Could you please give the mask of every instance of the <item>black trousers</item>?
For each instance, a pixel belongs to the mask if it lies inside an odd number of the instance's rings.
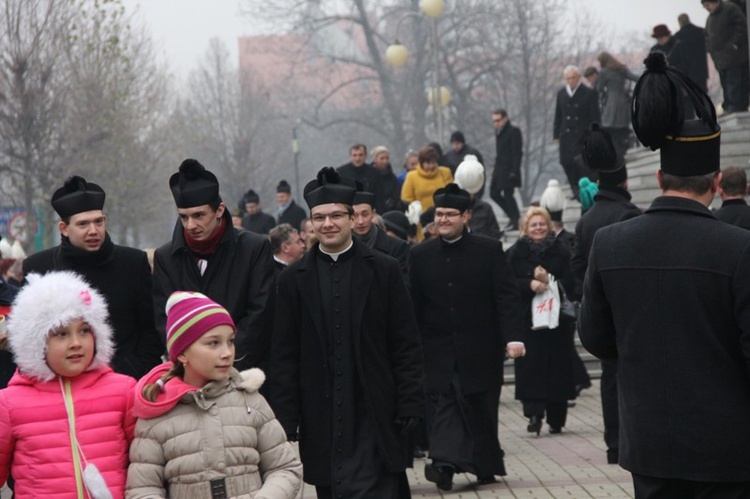
[[[636,499],[661,499],[665,498],[694,499],[745,499],[750,497],[750,482],[699,482],[684,480],[660,478],[636,474],[632,474]]]
[[[565,426],[568,410],[567,401],[560,401],[550,402],[542,400],[522,400],[524,417],[538,416],[544,418],[546,412],[546,422],[552,427],[557,428],[561,428]]]
[[[610,361],[602,361],[602,373],[600,382],[603,420],[604,424],[604,437],[608,450],[619,450],[619,424],[618,401],[617,372],[617,367],[616,362]]]
[[[750,71],[747,61],[739,66],[719,71],[720,79],[724,97],[723,106],[725,112],[742,112],[747,111],[750,98]]]
[[[515,187],[502,187],[496,186],[491,189],[490,196],[500,207],[507,215],[511,223],[517,224],[520,218],[520,214],[518,206],[514,197]]]

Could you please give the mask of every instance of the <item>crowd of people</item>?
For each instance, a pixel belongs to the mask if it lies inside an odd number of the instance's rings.
[[[563,169],[576,198],[589,200],[572,234],[561,223],[567,200],[557,179],[522,215],[514,195],[521,182],[523,136],[501,107],[490,113],[497,148],[488,194],[508,216],[509,224],[501,230],[491,205],[484,201],[485,158],[456,130],[446,155],[436,143],[405,154],[403,172],[394,172],[387,147],[378,146],[352,145],[346,165],[322,168],[302,191],[307,210],[298,204],[287,181],[277,183],[275,216],[263,212],[258,192],[247,190],[232,211],[222,200],[218,178],[197,159],[185,159],[167,182],[178,215],[170,240],[150,253],[114,243],[106,230],[105,189],[79,175],[68,178],[49,200],[59,219],[60,244],[27,257],[17,245],[1,245],[0,354],[0,483],[8,482],[18,497],[227,497],[292,498],[309,482],[321,498],[410,498],[406,469],[426,452],[425,477],[442,491],[452,490],[455,473],[471,473],[482,486],[507,473],[497,428],[505,360],[514,361],[516,389],[531,434],[561,434],[576,396],[592,384],[573,343],[577,326],[584,347],[602,360],[601,397],[607,461],[631,471],[637,498],[750,496],[750,431],[744,423],[750,413],[750,287],[750,211],[745,170],[733,166],[719,171],[720,126],[703,82],[677,63],[679,45],[662,25],[653,28],[657,43],[638,78],[608,52],[599,53],[599,72],[567,66],[557,100],[554,129]],[[662,193],[644,213],[631,202],[625,158],[630,124],[641,143],[661,153],[657,176]],[[720,0],[702,0],[709,12],[708,47],[712,31],[734,7]],[[743,110],[729,91],[725,90],[725,113]],[[501,238],[513,230],[519,235],[506,252]],[[713,214],[708,208],[717,192],[724,203]],[[626,82],[636,81],[632,104]],[[734,71],[721,77],[731,88]]]

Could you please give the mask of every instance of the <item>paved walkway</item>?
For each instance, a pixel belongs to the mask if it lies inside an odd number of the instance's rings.
[[[415,461],[415,468],[408,470],[408,474],[413,498],[522,498],[526,499],[547,498],[564,498],[573,499],[609,497],[618,498],[633,498],[633,488],[630,474],[619,466],[607,464],[603,439],[599,384],[597,379],[593,387],[584,391],[578,399],[575,407],[569,409],[567,425],[560,435],[549,435],[545,426],[539,437],[526,431],[527,419],[523,417],[520,401],[514,400],[514,385],[508,385],[503,388],[500,411],[500,440],[506,453],[505,462],[508,475],[496,484],[480,486],[473,482],[475,475],[465,474],[455,475],[453,491],[441,493],[433,483],[425,481],[423,470],[425,459]],[[313,486],[305,486],[301,498],[316,498]]]

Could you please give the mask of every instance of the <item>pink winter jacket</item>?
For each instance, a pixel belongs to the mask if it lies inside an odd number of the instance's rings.
[[[67,415],[59,380],[41,382],[16,371],[7,388],[0,391],[0,483],[5,483],[10,471],[15,479],[15,497],[21,499],[32,497],[46,497],[79,499],[89,497],[76,471]],[[135,419],[132,411],[135,380],[127,376],[114,373],[110,367],[99,367],[71,379],[63,378],[63,386],[72,398],[75,416],[75,428],[79,443],[88,462],[96,464],[114,498],[123,498],[128,464],[128,447],[133,438]]]

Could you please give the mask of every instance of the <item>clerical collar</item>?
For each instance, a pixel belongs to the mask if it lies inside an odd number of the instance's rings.
[[[282,265],[287,266],[288,266],[287,262],[284,261],[280,259],[275,255],[273,255],[273,257],[274,261]]]
[[[343,250],[339,252],[331,253],[324,250],[323,250],[322,246],[319,246],[319,248],[320,252],[330,257],[334,262],[338,260],[339,256],[340,256],[348,251],[352,248],[353,244],[353,240],[350,240],[350,242],[348,246]]]
[[[447,243],[448,244],[453,244],[457,242],[462,239],[463,235],[463,232],[460,236],[454,239],[449,240],[444,238],[441,238],[443,242]]]

